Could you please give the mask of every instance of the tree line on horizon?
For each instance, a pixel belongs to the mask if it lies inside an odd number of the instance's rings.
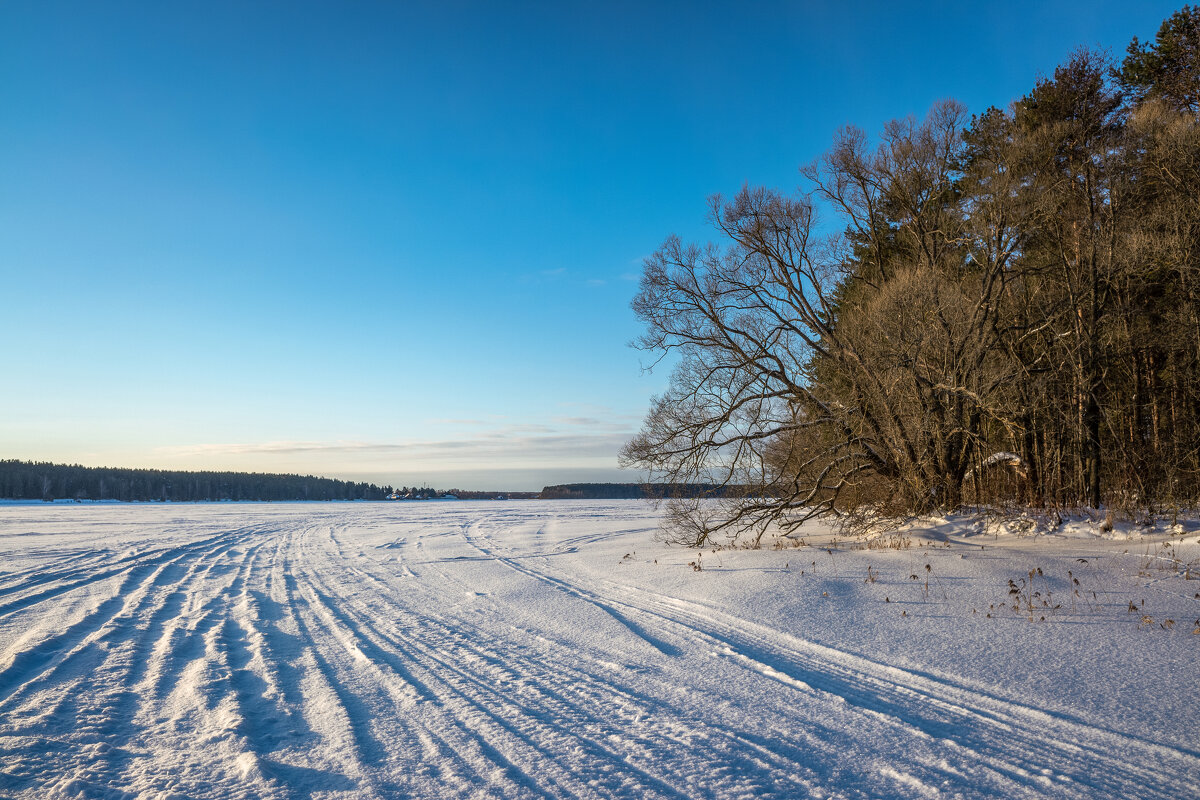
[[[874,141],[852,125],[839,130],[828,153],[800,169],[806,188],[795,194],[745,186],[734,198],[711,197],[708,216],[720,242],[697,246],[671,236],[647,262],[632,308],[646,327],[638,347],[676,363],[666,393],[654,400],[641,431],[622,451],[623,465],[649,471],[655,481],[747,487],[746,497],[720,508],[683,499],[670,505],[670,537],[699,546],[717,532],[760,537],[771,521],[791,527],[814,515],[891,516],[1000,504],[1055,508],[1161,509],[1195,505],[1200,498],[1200,7],[1185,6],[1162,23],[1153,43],[1133,39],[1122,61],[1082,48],[1008,107],[972,115],[953,99],[936,103],[924,119],[892,120]],[[824,236],[817,213],[833,215],[842,233]]]
[[[629,499],[657,497],[678,493],[679,487],[649,487],[644,484],[570,484],[547,486],[541,492],[531,491],[437,489],[413,486],[393,487],[328,478],[290,474],[253,473],[226,471],[192,471],[99,467],[0,458],[0,499],[52,501],[56,500],[150,502],[388,500],[393,494],[400,499],[437,499],[448,496],[465,500],[524,499]],[[713,491],[713,487],[683,487],[688,495]]]
[[[217,471],[183,471],[98,467],[0,459],[0,498],[53,501],[57,499],[92,500],[197,502],[202,501],[269,501],[384,500],[392,491],[392,487],[327,478],[300,475]]]
[[[58,500],[144,502],[387,500],[393,495],[400,499],[438,499],[449,496],[462,500],[595,499],[649,499],[680,496],[697,497],[720,497],[729,494],[729,488],[702,484],[680,485],[633,483],[585,483],[549,485],[538,491],[437,490],[427,487],[393,487],[328,478],[290,474],[253,473],[224,471],[192,471],[99,467],[0,458],[0,499],[53,501]]]

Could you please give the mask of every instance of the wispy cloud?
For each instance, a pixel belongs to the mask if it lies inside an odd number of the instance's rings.
[[[302,460],[318,471],[324,462],[337,469],[349,463],[377,466],[381,461],[417,462],[430,468],[467,465],[509,467],[534,464],[561,464],[565,466],[577,466],[601,460],[615,460],[617,452],[629,437],[629,432],[517,434],[497,431],[475,438],[393,442],[342,441],[336,442],[281,441],[258,443],[223,443],[188,445],[159,448],[161,455],[177,458],[211,461],[223,458],[261,460]]]
[[[572,401],[561,401],[556,404],[557,408],[565,409],[569,409],[588,414],[597,417],[606,417],[610,416],[614,413],[614,409],[607,405],[586,402]]]
[[[591,420],[605,424],[629,424],[642,421],[643,417],[642,413],[619,413],[610,406],[598,404],[581,402],[559,402],[556,407],[572,413],[568,413],[552,418],[556,422],[563,421],[567,424],[577,424],[585,420]]]
[[[641,418],[631,415],[622,415],[620,416],[604,418],[591,416],[556,416],[550,421],[555,425],[570,428],[584,428],[593,433],[630,433]]]
[[[584,416],[557,416],[552,419],[556,424],[574,426],[592,426],[602,424],[602,421],[596,417]]]
[[[158,448],[158,455],[191,467],[310,472],[319,473],[444,470],[615,468],[618,451],[635,432],[639,418],[599,405],[583,403],[559,403],[562,413],[534,421],[509,421],[499,415],[488,418],[447,418],[430,421],[444,425],[447,435],[395,440],[280,440],[264,442],[207,443]]]

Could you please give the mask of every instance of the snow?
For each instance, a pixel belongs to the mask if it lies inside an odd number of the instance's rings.
[[[982,466],[987,467],[999,464],[1015,466],[1021,466],[1022,460],[1018,454],[1006,451],[1002,451],[994,453],[983,460]]]
[[[13,505],[0,508],[0,798],[764,797],[1173,798],[1200,796],[1199,683],[1200,537],[1196,524],[1108,529],[1084,519],[1026,536],[964,518],[928,520],[872,541],[839,539],[816,523],[780,549],[693,551],[656,544],[657,513],[641,501],[408,504]]]

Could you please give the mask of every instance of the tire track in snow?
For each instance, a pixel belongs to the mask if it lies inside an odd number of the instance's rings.
[[[157,588],[170,582],[182,562],[198,548],[190,545],[180,548],[170,548],[129,568],[112,596],[102,602],[61,633],[52,634],[12,655],[10,661],[0,672],[0,711],[12,704],[33,682],[67,668],[93,648],[98,641],[114,633],[112,629],[124,618],[138,613],[147,601],[147,596]],[[227,537],[213,537],[220,542],[214,550],[218,551],[229,546]]]
[[[463,666],[481,659],[466,657],[457,650],[453,656],[442,654],[450,642],[422,626],[421,634],[401,641],[384,633],[366,617],[358,618],[344,611],[333,611],[335,602],[319,589],[314,589],[317,598],[338,621],[343,631],[350,631],[376,655],[392,648],[414,660],[437,689],[428,693],[434,704],[421,706],[417,711],[426,719],[427,729],[445,741],[454,739],[453,748],[469,755],[469,760],[477,762],[482,758],[489,760],[510,783],[504,794],[533,794],[537,796],[561,796],[539,786],[546,783],[570,796],[594,796],[593,792],[554,763],[554,755],[543,749],[532,735],[510,721],[515,710],[518,721],[536,718],[530,709],[510,700],[507,708],[479,699],[478,690],[496,693],[496,688]],[[577,735],[575,745],[595,749],[599,745]],[[652,776],[643,776],[643,782],[658,783]],[[345,607],[347,600],[343,596],[335,605]],[[664,796],[678,796],[669,786]],[[645,796],[663,796],[663,792],[647,792]],[[486,659],[494,664],[497,659],[493,656]],[[395,657],[385,656],[389,663]]]
[[[156,567],[150,580],[142,582],[131,591],[122,591],[131,581],[126,582],[112,599],[124,599],[123,607],[97,627],[106,629],[105,634],[108,640],[119,644],[122,640],[114,634],[133,625],[138,617],[148,613],[159,615],[162,611],[154,605],[158,594],[163,593],[169,596],[176,591],[180,591],[193,576],[201,562],[195,562],[187,568],[181,580],[174,579],[182,569],[188,554],[184,554]],[[225,540],[221,545],[200,556],[215,561],[234,544]]]
[[[786,797],[819,793],[830,777],[811,757],[811,751],[801,747],[780,746],[753,738],[719,723],[719,715],[700,716],[689,712],[690,702],[680,705],[669,680],[662,682],[644,674],[639,675],[639,683],[660,683],[659,697],[620,686],[612,670],[616,665],[591,659],[591,663],[605,665],[602,675],[571,667],[571,663],[590,660],[584,652],[566,649],[549,670],[543,660],[515,654],[510,649],[504,656],[506,663],[513,660],[522,662],[522,669],[537,677],[535,684],[540,690],[551,685],[585,699],[587,720],[604,722],[625,739],[630,737],[629,719],[611,717],[611,708],[633,708],[634,720],[646,720],[648,735],[624,756],[634,762],[641,758],[661,769],[663,765],[680,765],[680,769],[669,777],[684,786],[698,773],[712,775],[728,769],[728,764],[751,762],[760,766],[766,775],[732,775],[731,780],[752,781],[752,787],[725,787],[724,792],[735,794],[746,790],[755,797],[780,795]],[[817,735],[804,730],[787,732],[789,737],[814,747],[821,743],[820,725],[812,725]],[[485,641],[491,638],[485,630],[473,630],[467,641]],[[695,750],[708,751],[698,764]],[[663,727],[671,729],[673,735],[663,736]],[[448,582],[454,579],[439,571]],[[525,631],[513,628],[515,635]],[[698,749],[696,741],[706,743]],[[535,637],[549,643],[543,636]]]
[[[664,635],[673,630],[681,639],[695,641],[699,639],[722,649],[711,654],[732,656],[744,667],[807,694],[815,694],[812,686],[768,665],[749,658],[731,648],[728,641],[717,636],[703,626],[689,625],[668,612],[650,611],[629,601],[623,594],[636,589],[613,584],[621,597],[586,589],[579,585],[555,577],[498,554],[489,546],[480,545],[476,538],[475,546],[520,573],[548,584],[568,595],[576,597],[597,607],[621,621],[625,620],[625,615],[612,613],[614,605],[634,613],[645,612],[652,624],[658,624]],[[832,692],[824,692],[839,703],[847,699],[846,695]],[[872,708],[860,709],[871,716],[888,717],[876,713]],[[630,631],[642,637],[641,626]],[[472,528],[478,534],[480,525]],[[1005,796],[1002,791],[998,796]]]
[[[236,590],[225,594],[219,617],[208,638],[203,678],[196,689],[207,698],[206,706],[213,711],[208,725],[220,747],[220,756],[228,771],[242,780],[226,788],[231,793],[241,788],[238,784],[252,777],[258,785],[245,796],[286,798],[292,794],[277,780],[268,757],[289,740],[294,719],[277,704],[279,693],[274,679],[275,671],[264,659],[263,630],[255,623],[258,618],[250,588],[261,580],[262,566],[258,555],[246,565],[245,577]],[[314,785],[311,789],[330,788],[326,785]]]
[[[736,748],[759,753],[763,759],[782,765],[785,772],[802,772],[808,779],[808,789],[801,794],[821,793],[826,785],[846,785],[846,779],[838,776],[843,762],[855,763],[853,751],[858,749],[852,740],[846,742],[846,734],[837,728],[825,726],[815,719],[805,719],[803,727],[797,728],[792,720],[785,720],[770,731],[775,738],[760,733],[757,726],[753,731],[725,728],[711,721],[720,716],[720,711],[710,709],[705,723],[735,744]],[[590,603],[594,596],[573,586],[531,569],[527,571],[517,562],[499,557],[503,564],[537,580],[548,583],[559,590]],[[877,796],[877,790],[852,791],[853,796]],[[600,610],[611,616],[614,603],[610,598]],[[682,640],[694,640],[694,636],[675,630],[674,634]],[[795,792],[785,790],[782,796],[793,796]],[[861,778],[861,774],[849,783],[854,786]],[[1007,793],[1000,791],[993,796],[1007,797]],[[615,618],[621,621],[627,616],[618,614]],[[635,634],[642,638],[640,626]],[[830,709],[824,709],[821,714],[828,714]],[[841,740],[836,746],[829,743]],[[875,721],[871,719],[871,727],[875,727]]]
[[[1035,794],[1053,789],[1067,796],[1079,786],[1115,797],[1149,788],[1165,799],[1178,796],[1180,775],[1200,775],[1200,759],[1195,754],[1033,708],[945,680],[879,664],[845,652],[804,641],[702,605],[613,582],[585,587],[500,554],[482,531],[482,523],[472,527],[466,538],[480,551],[516,571],[590,603],[619,619],[635,614],[664,631],[710,644],[715,652],[752,671],[807,693],[822,693],[850,705],[892,727],[947,746],[962,760],[962,769],[988,767],[997,783],[1011,783]],[[1193,777],[1188,788],[1200,795],[1200,784]],[[644,635],[641,626],[630,628],[638,636]],[[626,614],[613,614],[613,607],[624,610]]]
[[[492,762],[515,787],[540,796],[555,797],[553,789],[560,789],[572,795],[587,794],[579,783],[554,764],[554,756],[520,723],[543,716],[545,712],[500,692],[494,684],[475,674],[466,665],[473,662],[438,654],[448,646],[447,639],[435,639],[431,645],[419,645],[414,638],[402,644],[362,618],[357,619],[346,612],[332,610],[333,600],[314,588],[315,599],[338,621],[342,630],[350,630],[370,663],[377,664],[376,659],[392,665],[397,657],[386,654],[388,646],[404,652],[424,669],[439,688],[420,699],[447,710],[451,716],[436,714],[424,705],[417,712],[444,741],[452,729],[457,729],[455,748],[460,751],[471,750],[476,759],[481,755]],[[578,734],[573,734],[577,746],[611,755],[595,742]],[[567,733],[563,728],[555,731],[560,737]],[[681,796],[671,790],[666,796]],[[661,783],[657,788],[670,789]]]
[[[200,574],[205,574],[233,548],[254,534],[254,530],[236,530],[192,546],[164,550],[142,567],[152,572],[140,582],[133,571],[117,595],[101,604],[98,611],[79,622],[92,632],[79,638],[79,625],[48,641],[68,648],[61,658],[25,676],[29,679],[7,698],[10,706],[25,698],[41,707],[49,697],[49,706],[21,726],[13,715],[7,715],[12,724],[0,727],[8,735],[19,734],[22,728],[44,731],[41,735],[57,745],[43,754],[68,783],[71,792],[86,792],[88,786],[111,786],[123,782],[119,776],[132,755],[127,746],[112,747],[109,742],[129,743],[139,733],[133,722],[139,699],[136,686],[145,671],[145,659],[169,622],[183,608],[183,599]],[[25,759],[27,769],[36,766],[37,757]],[[199,553],[204,544],[215,545]],[[78,691],[86,683],[89,691]]]
[[[221,547],[207,553],[192,562],[184,579],[175,584],[159,606],[154,609],[146,626],[137,626],[138,634],[129,640],[120,664],[113,664],[113,701],[106,709],[103,725],[97,734],[101,740],[125,738],[129,743],[128,752],[114,750],[108,760],[109,774],[105,784],[124,786],[138,794],[146,794],[147,784],[161,778],[157,773],[135,770],[136,755],[148,751],[165,723],[145,713],[157,698],[152,689],[158,684],[158,676],[151,672],[158,664],[153,654],[161,653],[164,641],[170,638],[168,630],[184,622],[185,600],[209,591],[216,598],[226,597],[245,585],[251,566],[266,543],[262,541],[246,546],[250,536],[260,540],[264,533],[256,531],[252,534],[232,537]],[[105,702],[104,693],[99,693],[97,702]],[[177,609],[171,598],[179,597]]]
[[[378,608],[361,608],[351,616],[356,602],[343,596],[336,601],[346,615],[345,626],[386,641],[390,646],[409,651],[434,674],[439,685],[448,683],[460,700],[482,710],[512,733],[518,732],[511,719],[531,733],[523,733],[525,745],[536,748],[545,757],[559,760],[576,750],[571,772],[597,772],[589,778],[610,785],[640,785],[636,795],[680,797],[678,786],[687,784],[687,774],[655,774],[646,768],[666,764],[695,765],[695,753],[660,734],[663,727],[675,728],[678,740],[706,740],[705,749],[726,752],[729,760],[748,760],[771,772],[790,787],[780,794],[791,797],[812,787],[813,773],[792,759],[735,736],[708,721],[683,722],[675,709],[613,687],[611,673],[599,675],[570,667],[579,654],[564,652],[548,666],[543,658],[533,657],[513,647],[510,640],[499,641],[480,630],[463,631],[461,621],[446,625],[425,612],[416,615],[404,609],[412,624],[400,627],[392,621],[394,614],[380,613]],[[372,599],[388,598],[387,584],[350,564],[328,573],[341,575],[351,573],[378,584],[380,591],[371,594]],[[630,716],[613,716],[614,709],[620,709],[635,719],[657,720],[658,730],[649,722],[640,730],[630,727]],[[752,787],[756,796],[772,795],[771,784],[760,780]],[[626,742],[619,751],[603,743],[612,737]],[[708,770],[721,771],[720,758]]]
[[[370,729],[371,708],[339,680],[335,653],[325,654],[314,634],[316,621],[305,618],[306,610],[294,572],[294,560],[290,557],[285,559],[282,574],[286,601],[284,605],[289,611],[312,665],[309,683],[324,698],[316,709],[310,698],[306,705],[310,725],[330,742],[340,761],[341,774],[366,775],[370,765],[379,764],[386,758],[386,748]]]
[[[262,536],[258,544],[233,553],[235,561],[217,559],[196,570],[197,584],[189,593],[190,618],[185,613],[170,634],[161,638],[141,686],[150,686],[135,716],[148,723],[137,737],[145,747],[157,750],[158,769],[137,771],[130,765],[121,783],[142,795],[165,789],[176,770],[168,765],[181,762],[210,775],[206,792],[188,796],[217,798],[308,797],[314,790],[339,791],[355,788],[360,783],[335,770],[314,769],[306,764],[320,749],[321,734],[311,728],[305,714],[311,681],[301,664],[310,648],[298,635],[292,637],[290,654],[276,625],[286,619],[286,603],[272,599],[288,532],[278,530]],[[191,752],[197,740],[206,744],[200,753]]]
[[[53,599],[79,588],[97,584],[118,575],[126,574],[140,567],[186,557],[189,553],[199,552],[212,545],[221,546],[231,534],[237,534],[243,531],[221,533],[205,539],[178,546],[165,546],[160,549],[121,556],[112,561],[100,562],[89,568],[80,567],[43,575],[35,572],[33,577],[0,593],[5,594],[31,590],[55,581],[60,581],[55,585],[0,604],[0,618],[15,614],[47,600]],[[95,571],[102,564],[103,570]]]
[[[158,682],[162,689],[139,713],[147,719],[165,711],[167,729],[155,732],[158,739],[170,738],[176,758],[220,780],[206,779],[207,791],[188,797],[229,798],[307,798],[314,792],[354,791],[358,797],[380,797],[360,761],[348,747],[346,729],[357,721],[345,708],[341,720],[335,707],[320,708],[323,699],[340,688],[322,678],[323,659],[288,595],[287,545],[293,533],[290,524],[243,558],[234,580],[197,607],[200,619],[190,627],[180,656],[177,647],[168,648],[173,678]],[[197,738],[206,743],[199,765],[190,749]],[[170,779],[166,772],[158,780]]]
[[[479,758],[464,757],[458,742],[452,743],[443,728],[413,721],[427,709],[414,709],[414,701],[434,699],[431,691],[421,683],[410,683],[413,679],[406,667],[396,671],[401,662],[393,655],[360,638],[356,631],[345,626],[344,619],[318,596],[319,573],[333,569],[324,559],[320,551],[308,546],[309,530],[297,537],[306,543],[297,562],[307,564],[309,568],[299,575],[305,580],[305,606],[311,610],[328,636],[324,640],[338,643],[342,662],[349,656],[353,669],[346,682],[358,685],[364,693],[372,695],[375,701],[364,704],[376,710],[376,723],[387,728],[391,737],[399,737],[420,750],[422,758],[435,757],[442,761],[432,778],[452,786],[427,788],[421,793],[438,795],[465,792],[472,786],[488,785],[490,776],[478,771]],[[497,770],[506,775],[514,774],[507,760],[493,758]],[[364,670],[375,678],[374,691],[365,683]],[[360,645],[366,645],[367,651],[381,659],[377,662],[368,657]],[[400,708],[402,719],[396,719],[390,712]],[[510,788],[519,789],[520,779]],[[421,725],[416,731],[410,729],[413,724]],[[482,741],[485,750],[490,746]]]

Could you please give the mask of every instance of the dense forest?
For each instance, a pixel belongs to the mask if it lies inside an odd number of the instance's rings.
[[[1152,43],[1133,39],[1121,61],[1082,48],[1007,108],[991,108],[972,116],[955,100],[938,102],[924,119],[895,119],[873,140],[854,126],[838,130],[827,153],[799,170],[805,186],[794,195],[748,186],[732,198],[710,198],[710,221],[720,240],[704,247],[670,237],[646,263],[634,310],[646,327],[638,346],[676,364],[667,392],[655,400],[641,432],[622,452],[625,465],[649,471],[655,481],[749,486],[751,495],[715,514],[709,504],[676,503],[671,518],[675,539],[701,545],[716,531],[760,536],[769,522],[792,526],[813,515],[884,516],[949,510],[969,505],[1157,511],[1195,505],[1200,498],[1200,9],[1186,6],[1164,22]]]
[[[0,498],[42,500],[64,499],[138,501],[291,501],[314,500],[383,500],[392,492],[392,488],[319,477],[282,474],[172,471],[79,466],[0,459]]]

